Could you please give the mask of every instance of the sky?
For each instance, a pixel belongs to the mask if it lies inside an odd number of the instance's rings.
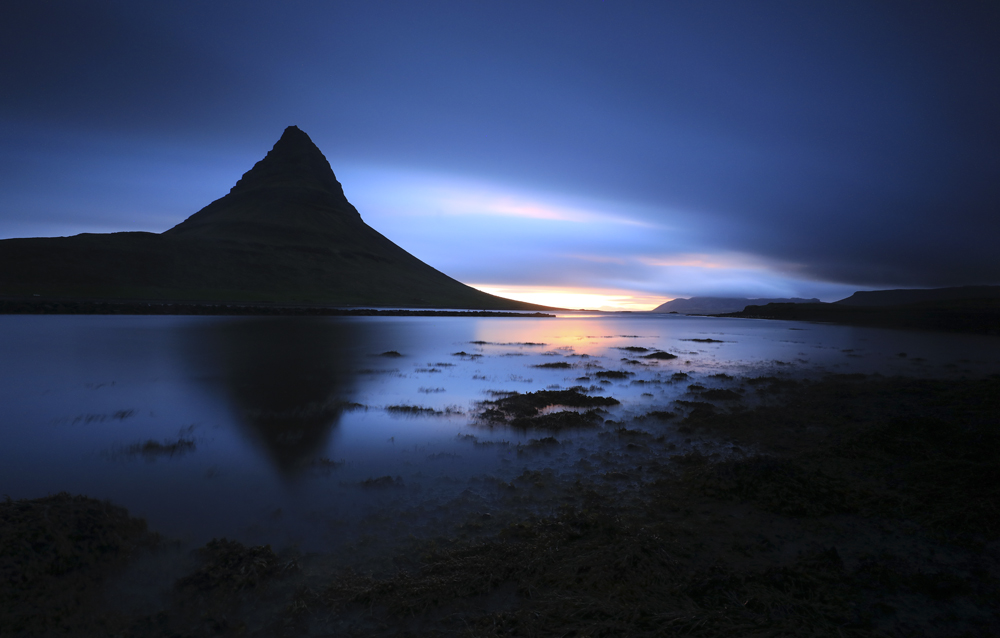
[[[0,16],[0,238],[137,230],[163,232],[227,192],[292,124],[304,130],[327,156],[349,199],[369,225],[422,260],[460,281],[503,296],[564,307],[649,309],[672,298],[696,296],[843,298],[858,290],[1000,283],[1000,2],[851,1],[452,1],[89,1],[4,0]]]

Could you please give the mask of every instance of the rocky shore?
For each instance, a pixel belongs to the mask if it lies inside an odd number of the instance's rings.
[[[412,539],[406,551],[384,549],[379,560],[352,564],[340,557],[282,551],[217,538],[191,555],[185,571],[160,593],[156,608],[130,611],[117,607],[108,593],[128,565],[169,550],[169,544],[115,506],[69,494],[0,503],[0,635],[242,636],[666,636],[996,636],[1000,630],[1000,377],[949,381],[841,374],[811,381],[781,377],[727,378],[728,389],[622,422],[595,422],[603,448],[583,452],[573,472],[545,470],[544,455],[567,444],[567,431],[545,430],[546,420],[524,421],[519,406],[549,401],[541,392],[483,405],[490,418],[522,418],[517,427],[540,426],[538,438],[518,453],[539,455],[540,469],[494,485],[500,506],[487,514],[456,501],[451,534]]]

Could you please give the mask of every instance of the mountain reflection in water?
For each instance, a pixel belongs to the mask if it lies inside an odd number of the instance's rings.
[[[356,345],[365,342],[366,325],[350,321],[292,317],[285,318],[238,320],[193,326],[186,336],[186,349],[212,377],[221,379],[221,390],[247,434],[266,454],[278,471],[287,477],[293,476],[322,450],[344,410],[357,405],[351,403],[355,381]]]
[[[0,316],[0,486],[13,498],[35,498],[64,491],[110,500],[143,518],[159,533],[198,545],[223,536],[245,543],[328,551],[367,538],[442,533],[469,512],[489,512],[501,482],[510,485],[526,472],[589,473],[612,470],[601,450],[620,424],[677,439],[680,450],[689,436],[677,430],[677,422],[652,422],[643,415],[673,408],[674,400],[693,400],[691,387],[732,388],[753,377],[793,378],[853,373],[953,378],[997,373],[1000,350],[997,338],[840,326],[634,313],[614,316],[573,314],[554,319],[446,317],[356,317]],[[579,385],[623,402],[605,416],[618,424],[558,434],[559,446],[530,446],[550,434],[477,424],[478,402],[506,393],[564,389]],[[168,448],[184,443],[188,454],[148,456],[127,453],[153,444]],[[651,364],[640,356],[656,348],[680,356]],[[403,480],[391,489],[369,487],[386,475]],[[627,379],[600,379],[598,371],[631,372]],[[745,404],[750,407],[759,394],[748,384]],[[347,402],[364,403],[369,409],[348,412]],[[390,410],[395,406],[412,406],[416,414]],[[379,356],[393,350],[401,357]]]

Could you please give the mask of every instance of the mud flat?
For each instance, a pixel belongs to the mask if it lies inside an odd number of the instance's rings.
[[[487,513],[459,499],[450,509],[456,518],[450,533],[380,549],[378,538],[359,545],[359,556],[377,556],[352,564],[340,556],[278,552],[218,538],[187,557],[183,568],[145,608],[123,609],[108,593],[131,566],[172,549],[121,509],[86,498],[65,496],[2,503],[0,626],[2,635],[259,636],[337,635],[544,636],[995,636],[1000,628],[1000,376],[966,380],[936,380],[856,375],[831,376],[811,381],[782,377],[733,378],[720,374],[724,387],[698,390],[664,410],[596,424],[600,446],[582,451],[573,472],[527,471],[509,483],[481,476],[496,489],[499,505]],[[566,397],[536,393],[483,405],[494,429],[499,419],[520,420],[510,427],[526,427],[549,399],[599,411],[576,393]],[[518,452],[543,457],[571,446],[567,433],[538,418],[538,436]]]

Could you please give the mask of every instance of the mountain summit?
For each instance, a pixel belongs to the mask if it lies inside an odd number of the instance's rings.
[[[342,187],[326,158],[307,135],[296,126],[288,126],[270,152],[238,181],[229,193],[235,194],[269,188],[308,189],[324,192],[332,196],[331,202],[345,207],[357,213],[344,195]]]
[[[230,192],[162,234],[140,233],[86,234],[61,238],[12,239],[0,241],[0,296],[26,296],[194,301],[270,301],[352,306],[426,307],[482,309],[539,309],[543,307],[493,296],[464,285],[414,257],[366,224],[347,198],[327,159],[304,131],[290,125],[270,151],[237,181]]]
[[[330,240],[327,235],[343,233],[346,228],[363,224],[359,213],[348,200],[327,159],[306,134],[295,126],[289,126],[269,153],[240,179],[226,196],[213,202],[164,234],[170,236],[199,235],[230,239],[256,239],[266,241],[286,241],[293,238],[305,243],[315,244]]]

